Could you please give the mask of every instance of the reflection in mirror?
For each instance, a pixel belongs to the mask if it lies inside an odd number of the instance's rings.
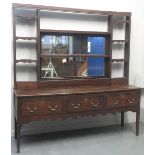
[[[41,54],[104,54],[105,48],[105,37],[96,37],[78,36],[69,36],[51,35],[41,35]]]
[[[42,36],[41,41],[42,45],[41,43],[41,53],[44,54],[68,54],[68,36],[58,36],[44,35],[46,36]]]
[[[41,62],[41,78],[54,78],[75,77],[104,77],[104,64],[105,44],[105,37],[92,37],[83,35],[79,36],[78,35],[72,36],[49,35],[48,35],[41,35],[41,55],[42,53]]]
[[[77,58],[71,57],[52,58],[47,57],[43,57],[42,59],[41,57],[41,77],[44,78],[55,78],[74,77],[89,77],[104,76],[104,58],[98,57],[75,57]]]

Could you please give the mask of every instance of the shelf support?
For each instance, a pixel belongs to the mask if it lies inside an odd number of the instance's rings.
[[[130,53],[130,38],[131,24],[131,16],[127,16],[126,19],[128,22],[127,24],[126,22],[125,33],[125,40],[127,40],[129,41],[125,43],[124,58],[126,61],[124,63],[124,76],[128,78],[128,82],[129,80],[129,67]]]
[[[14,74],[13,72],[14,76],[14,88],[16,88],[16,11],[15,10],[17,9],[13,8],[12,11],[13,19],[12,17],[13,21],[12,20],[13,24],[13,56],[14,54],[13,61],[13,66]]]
[[[107,40],[106,38],[106,51],[105,49],[106,53],[104,53],[109,55],[109,58],[107,59],[105,59],[105,73],[106,77],[111,78],[111,68],[112,62],[111,64],[112,52],[112,39],[113,35],[112,32],[113,34],[112,29],[112,15],[109,15],[108,18],[108,33],[110,34],[108,38]]]
[[[40,63],[41,60],[40,59],[41,46],[40,43],[40,9],[38,9],[36,10],[37,20],[36,30],[37,38],[36,48],[37,50],[37,81],[41,80],[40,79],[40,77],[41,73],[39,72],[41,72]]]

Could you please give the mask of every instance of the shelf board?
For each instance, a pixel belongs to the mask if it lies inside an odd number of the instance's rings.
[[[37,37],[22,37],[16,36],[16,40],[20,40],[18,39],[25,40],[37,40]]]
[[[125,20],[117,20],[119,19],[111,21],[115,24],[116,24],[129,23],[129,21]]]
[[[69,34],[77,35],[81,34],[82,35],[87,35],[92,36],[90,35],[103,36],[109,35],[112,33],[106,32],[92,31],[84,31],[70,30],[60,30],[46,29],[40,29],[40,33],[45,34],[50,34],[48,33],[63,35],[69,35],[67,34],[71,35]]]
[[[112,40],[112,43],[127,43],[129,41],[125,40]]]
[[[37,19],[37,16],[27,15],[20,15],[22,14],[18,15],[17,13],[16,17],[29,19]]]
[[[110,55],[98,54],[42,54],[39,56],[44,57],[99,57],[110,58]]]
[[[124,62],[126,60],[124,59],[112,59],[112,62]]]
[[[36,63],[37,61],[38,60],[26,59],[20,59],[16,60],[16,63],[21,63],[19,62],[24,63]]]

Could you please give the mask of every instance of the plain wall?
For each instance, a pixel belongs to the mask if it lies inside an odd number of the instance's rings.
[[[72,1],[72,0],[63,0],[40,1],[38,0],[36,4],[35,1],[33,4],[49,5],[65,7],[81,8],[98,10],[128,12],[126,11],[132,12],[131,32],[130,61],[130,75],[129,80],[130,84],[143,87],[143,79],[144,81],[143,72],[144,74],[143,67],[144,63],[143,58],[143,52],[144,54],[143,45],[143,5],[142,1],[138,0],[137,1],[131,0],[119,0],[121,1],[111,0],[106,1],[104,0],[76,0]],[[58,130],[63,130],[88,127],[109,125],[114,124],[120,124],[120,114],[113,113],[115,114],[110,114],[103,116],[100,115],[95,117],[87,117],[75,119],[59,120],[53,121],[43,121],[30,123],[24,126],[22,130],[22,134],[27,134],[44,132],[48,132]],[[79,30],[95,30],[102,31],[102,25],[103,27],[102,19],[95,17],[95,26],[92,18],[85,17],[88,21],[82,20],[80,21],[80,16],[77,25]],[[125,115],[125,122],[128,123],[135,122],[135,113],[127,112]],[[143,97],[142,95],[141,104],[141,122],[143,122],[144,112],[144,108]],[[18,3],[31,4],[32,2],[28,0],[15,0],[14,3]],[[13,116],[13,105],[12,108],[12,136],[14,131]],[[56,29],[67,29],[67,27],[61,25]],[[43,22],[46,27],[48,20]],[[23,78],[24,72],[19,77]],[[20,55],[20,47],[19,50],[19,57],[24,55]],[[25,54],[28,49],[25,48]],[[35,52],[33,48],[32,46],[32,51]],[[84,22],[84,23],[79,24],[80,22]],[[72,28],[74,29],[73,23]],[[11,105],[14,103],[12,101]],[[106,25],[104,28],[106,29]],[[10,20],[11,22],[11,15]],[[102,1],[102,6],[101,4]],[[21,29],[23,28],[18,28]]]

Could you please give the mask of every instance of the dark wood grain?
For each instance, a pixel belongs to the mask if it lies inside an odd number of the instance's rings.
[[[16,89],[15,91],[15,95],[19,97],[37,96],[46,96],[61,95],[78,94],[93,93],[110,92],[117,91],[121,91],[136,90],[141,88],[139,88],[134,86],[128,85],[122,85],[118,86],[117,85],[113,86],[96,86],[98,87],[94,86],[72,87],[69,88],[69,87],[50,89],[52,88],[46,89],[48,88],[44,89],[41,87],[35,90],[24,90],[18,89],[20,90]]]
[[[121,112],[121,127],[124,127],[124,112]]]
[[[128,78],[126,77],[122,77],[124,78],[115,78],[111,79],[111,85],[127,85],[128,83]]]
[[[60,34],[58,35],[82,35],[93,36],[91,35],[96,36],[107,36],[111,34],[109,32],[105,32],[93,31],[84,31],[70,30],[59,30],[45,29],[40,29],[40,33],[43,34],[50,34],[51,33],[56,35]]]
[[[41,115],[56,114],[60,113],[60,114],[65,112],[65,107],[63,102],[63,98],[61,97],[57,98],[57,97],[36,98],[33,97],[28,99],[27,98],[23,98],[21,101],[21,115],[24,116],[28,116]]]
[[[108,32],[111,34],[109,38],[107,43],[108,45],[107,46],[108,48],[107,53],[111,56],[109,57],[111,58],[107,59],[106,60],[105,63],[106,61],[105,65],[106,63],[105,68],[109,79],[110,78],[111,78],[112,63],[111,61],[112,57],[112,45],[113,31],[112,18],[111,14],[109,17],[108,15]]]
[[[37,74],[37,81],[39,81],[41,76],[41,75],[40,71],[41,73],[40,62],[41,47],[40,32],[40,9],[38,9],[36,10],[37,20],[36,29],[37,39],[37,43],[36,47],[37,51],[37,72],[36,70]]]
[[[49,6],[39,5],[25,4],[13,3],[12,6],[14,8],[21,7],[19,8],[24,8],[39,9],[43,10],[58,11],[66,12],[79,13],[89,14],[94,15],[92,14],[97,15],[115,15],[130,16],[131,14],[131,12],[121,12],[111,11],[107,11],[91,10],[85,9],[69,8],[63,7]]]
[[[125,112],[129,111],[136,112],[136,107],[126,107],[126,108],[110,109],[106,111],[100,111],[102,110],[94,111],[89,111],[72,113],[72,115],[68,114],[63,114],[59,115],[61,114],[49,115],[42,115],[36,116],[22,117],[21,122],[23,124],[30,123],[28,122],[38,121],[43,120],[41,121],[52,120],[60,120],[58,119],[64,120],[69,118],[73,118],[76,119],[82,117],[80,118],[85,117],[94,117],[98,115],[105,115],[109,113],[119,112],[123,111]]]
[[[106,86],[110,84],[110,80],[106,78],[96,78],[98,79],[94,78],[88,79],[89,78],[82,79],[66,78],[67,79],[63,79],[57,80],[59,79],[52,80],[46,81],[48,80],[37,82],[30,82],[32,81],[26,82],[17,82],[17,89],[35,89],[52,88],[59,88],[63,87],[64,88],[71,87],[76,88],[74,87],[87,86],[102,86],[100,85]]]
[[[30,82],[16,82],[16,88],[21,90],[25,89],[23,90],[33,90],[38,88],[38,82],[32,82],[28,81]]]
[[[13,24],[12,22],[13,28],[13,67],[14,81],[14,88],[16,88],[16,62],[15,64],[16,60],[16,19],[15,14],[15,10],[13,7],[12,12],[12,20]]]
[[[99,54],[40,54],[41,57],[100,57],[109,58],[110,56],[111,55]],[[76,53],[75,51],[74,53]]]
[[[131,24],[131,16],[127,16],[126,19],[126,20],[130,23],[126,24],[125,33],[125,40],[129,40],[127,41],[129,42],[125,43],[124,58],[125,59],[126,59],[125,63],[124,64],[124,75],[126,78],[127,76],[129,81],[129,69],[130,54],[130,38]]]

